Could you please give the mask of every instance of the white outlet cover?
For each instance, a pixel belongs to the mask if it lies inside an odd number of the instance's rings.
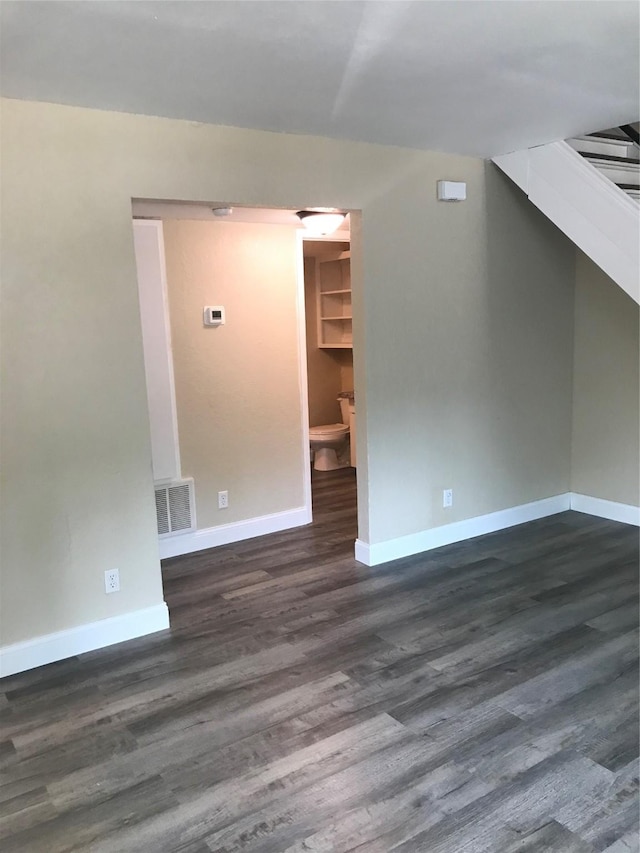
[[[104,571],[105,585],[105,592],[109,594],[117,592],[120,590],[119,573],[118,569]]]

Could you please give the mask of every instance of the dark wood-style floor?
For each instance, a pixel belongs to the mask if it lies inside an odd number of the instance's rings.
[[[637,852],[638,782],[638,530],[571,512],[373,569],[357,564],[352,557],[355,528],[355,485],[351,469],[318,476],[314,481],[315,525],[166,562],[164,576],[173,629],[167,632],[6,679],[0,697],[2,727],[0,807],[2,851],[128,853],[239,851],[325,851],[457,853]]]

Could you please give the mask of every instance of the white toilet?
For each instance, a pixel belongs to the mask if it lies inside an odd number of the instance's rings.
[[[323,425],[311,427],[309,431],[310,447],[314,454],[314,469],[321,471],[335,470],[349,465],[349,461],[341,462],[338,458],[338,453],[345,449],[346,441],[349,435],[350,428],[349,424],[352,417],[353,402],[345,397],[339,399],[343,423]]]

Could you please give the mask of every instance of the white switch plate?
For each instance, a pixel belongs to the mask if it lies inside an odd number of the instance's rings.
[[[453,503],[453,489],[444,489],[443,492],[443,508],[448,508],[452,507]]]

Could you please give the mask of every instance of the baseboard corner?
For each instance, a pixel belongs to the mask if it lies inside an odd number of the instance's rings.
[[[359,539],[355,540],[354,554],[356,561],[368,566],[371,565],[370,545]]]
[[[577,493],[571,493],[571,510],[635,526],[640,526],[640,507],[621,503]]]

